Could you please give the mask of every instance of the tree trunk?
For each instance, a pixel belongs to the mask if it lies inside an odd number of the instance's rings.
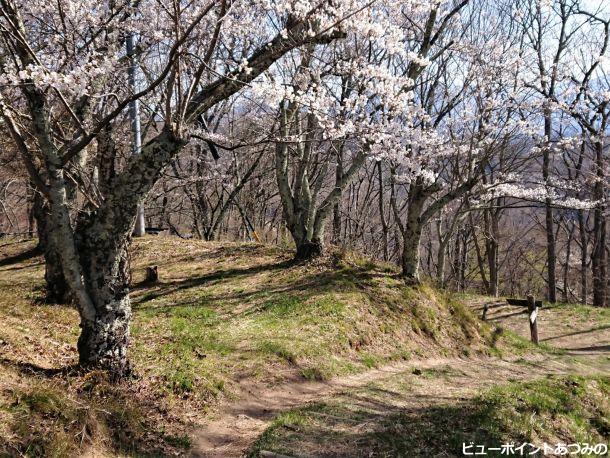
[[[498,216],[492,211],[486,211],[484,215],[485,219],[486,233],[486,246],[489,275],[489,281],[487,293],[494,297],[498,297],[499,287],[498,256],[499,252],[499,246],[498,242],[499,238]]]
[[[566,254],[565,261],[563,264],[563,279],[562,302],[567,303],[569,299],[569,275],[571,256],[571,251],[572,243],[575,227],[573,224],[568,233],[568,239],[566,245]]]
[[[459,243],[461,243],[459,263],[458,274],[459,274],[458,281],[458,291],[464,291],[466,287],[466,271],[468,259],[468,251],[467,247],[468,239],[467,240],[468,234],[466,231],[462,231],[458,234],[459,236]]]
[[[312,240],[304,240],[296,243],[296,249],[295,260],[302,261],[312,260],[313,259],[320,256],[324,253],[324,248],[322,242],[318,239],[314,239]]]
[[[485,262],[483,254],[479,246],[478,238],[476,232],[476,226],[473,219],[470,214],[470,230],[474,246],[477,259],[477,265],[483,286],[484,290],[488,295],[491,288],[489,280],[488,280],[484,262]],[[461,266],[462,251],[458,249],[460,241],[458,237],[456,240],[456,259],[459,259],[457,266]],[[456,270],[461,273],[461,267]]]
[[[554,224],[552,202],[548,197],[545,201],[545,219],[547,246],[548,295],[547,296],[550,303],[556,303],[556,244],[554,230]],[[542,167],[543,179],[548,191],[550,172],[550,149],[547,144],[543,151],[543,163]],[[552,134],[552,113],[545,107],[544,131],[547,141],[550,142]]]
[[[413,228],[405,231],[401,261],[402,269],[402,275],[408,282],[419,283],[419,238],[422,234],[418,228]]]
[[[592,256],[593,290],[593,306],[605,307],[606,302],[606,269],[605,250],[606,228],[606,222],[601,210],[596,207],[594,214],[594,244]]]
[[[553,217],[553,211],[550,199],[546,199],[546,225],[547,247],[547,259],[548,281],[548,298],[549,302],[554,303],[556,302],[556,248]]]
[[[606,278],[606,219],[604,214],[605,208],[602,203],[604,196],[604,172],[603,144],[597,141],[595,145],[596,151],[596,179],[594,189],[594,198],[598,203],[594,210],[594,222],[593,235],[594,239],[592,256],[593,290],[593,306],[604,307],[606,304],[606,289],[607,285]]]
[[[66,304],[70,302],[70,298],[69,287],[65,278],[62,268],[61,260],[56,246],[56,242],[53,237],[54,232],[53,226],[48,207],[43,198],[38,192],[34,197],[33,212],[36,222],[38,238],[39,238],[38,247],[39,251],[43,253],[45,264],[45,290],[46,288],[45,302],[55,304]]]
[[[588,268],[587,257],[587,251],[588,239],[586,231],[584,216],[584,212],[579,209],[578,214],[579,227],[581,250],[581,302],[586,305],[588,301],[588,285],[587,272]]]
[[[444,288],[445,264],[446,250],[447,246],[447,242],[450,236],[449,230],[448,228],[447,233],[443,233],[442,228],[444,219],[442,213],[438,220],[436,225],[438,242],[439,246],[438,247],[436,263],[436,283],[439,288]]]
[[[422,228],[421,216],[426,197],[416,185],[410,190],[409,205],[407,215],[403,230],[403,247],[401,259],[402,275],[409,283],[419,283],[419,249],[423,226]]]
[[[341,201],[342,200],[338,199],[333,207],[333,230],[332,241],[334,245],[339,245],[341,241]],[[344,173],[343,168],[343,147],[341,147],[337,155],[337,164],[335,170],[335,182],[339,182]]]
[[[129,287],[130,279],[128,250],[130,243],[130,234],[118,234],[100,224],[93,224],[92,226],[79,228],[77,235],[80,261],[83,268],[85,286],[96,310],[94,316],[81,315],[81,334],[78,341],[79,363],[85,367],[94,367],[108,370],[114,379],[124,378],[130,374],[131,369],[127,354],[129,343],[129,329],[131,318],[131,307],[129,295]]]
[[[388,224],[386,220],[385,213],[385,209],[383,187],[383,171],[381,161],[377,161],[379,195],[378,196],[378,207],[380,215],[380,218],[382,229],[383,258],[385,262],[389,261],[388,238]]]
[[[27,191],[27,204],[28,208],[27,212],[28,220],[28,230],[27,230],[29,238],[34,238],[34,230],[36,218],[35,212],[36,208],[35,209],[37,195],[38,193],[34,189],[34,187],[31,183]]]
[[[445,275],[446,253],[446,244],[441,244],[438,251],[437,256],[437,268],[436,270],[437,284],[439,288],[444,288],[445,284]]]

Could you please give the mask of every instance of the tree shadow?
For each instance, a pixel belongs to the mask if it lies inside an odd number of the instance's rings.
[[[515,312],[505,314],[497,316],[492,316],[487,318],[487,321],[493,322],[494,321],[501,321],[515,316],[522,315],[527,315],[527,308],[526,310],[522,310]]]
[[[183,290],[203,286],[211,286],[216,284],[221,281],[243,276],[250,276],[262,272],[286,269],[292,266],[291,261],[283,261],[278,263],[268,263],[244,268],[222,269],[202,276],[172,281],[162,281],[155,285],[157,290],[150,293],[154,297],[145,297],[148,299],[161,297]],[[132,291],[136,292],[150,288],[150,285],[145,282],[141,282],[132,286]]]
[[[422,403],[402,408],[397,407],[396,403],[403,395],[394,392],[374,393],[370,391],[365,393],[343,395],[338,403],[315,403],[303,408],[295,410],[295,414],[283,421],[277,422],[262,435],[252,448],[249,456],[260,456],[260,451],[265,450],[272,453],[291,455],[297,450],[308,456],[333,457],[430,457],[434,456],[463,457],[462,443],[484,444],[488,447],[499,447],[503,442],[501,437],[484,426],[483,409],[470,401],[459,401],[455,404],[455,398],[446,398],[454,404],[428,405],[424,407]],[[501,456],[499,453],[488,452],[487,456]],[[296,418],[295,424],[290,424],[290,418]],[[433,396],[429,396],[432,401],[439,400]]]
[[[602,331],[608,329],[610,329],[610,325],[602,325],[586,330],[577,331],[560,335],[558,335],[542,339],[542,341],[548,341],[562,338],[590,333],[598,331]]]
[[[213,306],[221,302],[241,302],[281,294],[299,294],[303,300],[329,290],[338,291],[355,287],[364,289],[369,282],[377,276],[387,277],[389,275],[376,272],[371,269],[338,269],[306,274],[300,278],[283,281],[275,285],[271,283],[265,283],[256,288],[232,292],[216,294],[206,294],[204,299],[182,300],[179,306]],[[132,291],[144,293],[140,296],[133,298],[133,306],[136,310],[143,307],[149,301],[169,296],[178,292],[196,288],[206,288],[218,286],[232,279],[243,277],[245,279],[263,272],[286,271],[300,265],[292,260],[279,261],[241,268],[223,269],[200,276],[172,281],[163,281],[152,286],[142,283],[136,284]],[[240,313],[246,314],[259,312],[264,310],[264,304],[253,308],[243,309]],[[156,308],[156,313],[166,313],[178,306],[165,306]]]
[[[47,378],[52,378],[58,376],[76,375],[83,372],[82,368],[77,364],[73,364],[62,367],[54,368],[48,368],[29,362],[13,360],[5,357],[0,357],[0,364],[11,367],[24,375],[32,375]]]
[[[36,257],[42,254],[41,250],[37,246],[29,249],[7,257],[0,260],[0,267],[10,266],[14,264],[26,261]]]
[[[569,352],[574,354],[578,354],[584,352],[590,352],[594,353],[598,352],[602,353],[606,352],[610,353],[610,345],[601,345],[597,346],[580,347],[574,348],[565,348],[565,350]]]

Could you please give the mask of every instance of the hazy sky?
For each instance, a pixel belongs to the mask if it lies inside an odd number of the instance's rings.
[[[587,8],[588,10],[593,11],[600,9],[604,11],[610,11],[610,0],[583,0],[583,6]]]

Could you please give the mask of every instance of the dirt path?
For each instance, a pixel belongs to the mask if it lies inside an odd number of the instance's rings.
[[[198,431],[194,443],[192,456],[205,457],[237,457],[242,456],[278,413],[313,401],[327,395],[363,385],[369,382],[398,374],[414,367],[413,362],[404,362],[355,375],[323,382],[296,380],[277,385],[271,386],[261,384],[248,386],[246,382],[240,383],[238,400],[222,409],[214,420]],[[422,360],[421,367],[432,367],[449,363],[451,359]]]
[[[216,418],[197,431],[193,445],[192,457],[239,457],[244,455],[277,414],[283,411],[363,386],[370,382],[382,381],[403,374],[412,380],[412,387],[407,396],[394,397],[394,406],[410,409],[422,409],[450,400],[461,400],[470,398],[482,389],[506,381],[533,379],[551,374],[610,374],[610,351],[607,345],[609,335],[607,323],[590,323],[585,320],[570,320],[566,314],[554,313],[548,309],[541,313],[541,338],[552,345],[567,348],[566,354],[550,357],[544,354],[521,358],[515,357],[507,359],[491,358],[463,358],[433,359],[403,362],[355,375],[326,382],[311,382],[296,379],[276,386],[252,385],[245,381],[238,388],[238,400],[221,409]],[[490,320],[524,335],[527,331],[527,318],[519,308],[507,306],[492,309],[488,315]],[[431,370],[444,375],[439,377],[420,379],[411,375],[420,371]],[[473,301],[471,307],[478,312],[483,306],[483,301]]]

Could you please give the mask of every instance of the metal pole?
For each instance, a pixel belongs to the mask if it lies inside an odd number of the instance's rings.
[[[130,103],[129,108],[132,132],[132,154],[137,155],[141,153],[141,129],[139,111],[139,101],[135,100]],[[131,57],[129,61],[128,74],[128,79],[129,85],[133,93],[137,92],[137,83],[136,78],[137,66],[135,58],[133,58],[135,51],[135,43],[134,34],[130,33],[127,37],[126,42],[126,47],[127,55]],[[137,206],[137,212],[136,221],[133,234],[138,237],[145,235],[145,218],[143,201]]]

